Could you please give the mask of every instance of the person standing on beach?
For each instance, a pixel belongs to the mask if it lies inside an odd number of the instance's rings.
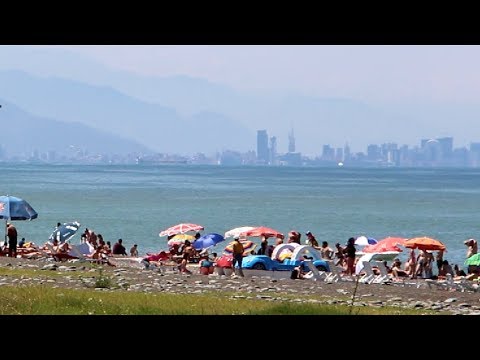
[[[17,231],[14,225],[10,223],[7,223],[7,232],[9,248],[8,255],[10,257],[16,257],[17,253]]]
[[[318,242],[315,237],[312,233],[313,232],[308,231],[306,234],[307,237],[306,244],[311,246],[318,250],[322,250],[321,249]]]
[[[474,239],[472,238],[465,241],[464,242],[465,245],[468,246],[467,253],[466,259],[467,257],[467,259],[473,255],[477,253],[478,249],[477,241]]]
[[[237,262],[238,264],[238,272],[239,276],[244,277],[244,276],[242,268],[243,256],[244,248],[242,244],[239,240],[239,237],[235,237],[234,240],[232,247],[233,247],[233,267],[235,271],[235,266]],[[234,275],[236,275],[235,272]]]
[[[61,223],[59,222],[57,222],[56,226],[53,233],[57,233],[56,232],[59,228],[61,225]],[[61,239],[61,237],[59,233],[58,236],[57,240],[60,241]]]
[[[347,266],[346,273],[348,275],[354,275],[355,273],[355,259],[356,249],[354,244],[356,239],[352,237],[348,239],[347,245],[344,250],[344,253],[346,257],[346,262]]]

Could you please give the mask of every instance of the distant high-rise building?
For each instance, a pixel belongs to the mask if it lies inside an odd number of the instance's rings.
[[[480,143],[471,143],[470,146],[470,156],[469,163],[470,161],[470,166],[477,167],[480,165]]]
[[[344,153],[343,148],[337,148],[336,151],[335,160],[338,162],[343,162],[344,160]]]
[[[276,164],[277,152],[277,138],[274,136],[273,135],[270,139],[270,164],[274,165]]]
[[[381,150],[379,146],[374,144],[370,144],[367,148],[367,159],[371,161],[375,161],[380,160],[381,156]]]
[[[323,145],[323,149],[321,158],[323,159],[321,160],[326,160],[330,161],[335,160],[335,149],[333,148],[329,145]]]
[[[344,147],[344,161],[347,161],[351,159],[350,147],[349,146],[347,142]]]
[[[453,137],[445,137],[443,138],[439,138],[437,139],[439,143],[440,147],[441,157],[443,160],[447,160],[451,158],[453,153]]]
[[[295,142],[294,131],[292,127],[290,134],[289,132],[289,134],[288,139],[289,137],[288,152],[293,153],[295,152]]]
[[[265,130],[258,130],[257,133],[257,160],[262,163],[267,164],[268,164],[269,160],[269,155],[268,138],[267,131]]]

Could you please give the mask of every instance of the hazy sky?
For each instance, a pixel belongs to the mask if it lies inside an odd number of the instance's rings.
[[[357,45],[325,46],[321,45],[307,46],[243,46],[239,45],[221,46],[153,46],[60,46],[72,51],[83,54],[114,68],[126,70],[141,74],[162,76],[182,74],[204,78],[240,89],[275,90],[289,90],[317,96],[338,97],[349,97],[370,101],[433,101],[480,102],[480,46],[398,46],[371,46]]]
[[[131,96],[177,109],[182,115],[189,116],[202,110],[216,111],[244,124],[249,130],[268,129],[270,135],[278,136],[279,151],[286,151],[288,131],[294,126],[299,151],[310,154],[319,153],[322,143],[338,147],[348,142],[355,151],[365,151],[367,144],[389,142],[417,146],[422,138],[454,136],[454,147],[467,146],[471,142],[480,142],[480,131],[476,131],[480,115],[480,46],[405,46],[323,45],[301,46],[238,45],[216,46],[187,45],[171,46],[50,45],[46,46],[0,46],[0,69],[19,69],[39,75],[63,77],[102,86],[111,86]],[[210,103],[192,88],[192,95],[185,91],[178,96],[179,103],[169,102],[165,95],[153,99],[159,92],[144,85],[136,86],[137,76],[122,77],[126,72],[159,77],[182,75],[204,79],[227,86],[223,87],[207,86],[220,89]],[[228,88],[240,90],[240,96],[261,99],[262,104],[249,102],[238,103],[229,95]],[[268,101],[275,98],[280,102],[269,105]],[[200,80],[192,83],[206,85]]]

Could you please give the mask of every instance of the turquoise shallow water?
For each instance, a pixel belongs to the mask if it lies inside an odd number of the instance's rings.
[[[166,248],[166,240],[157,236],[161,230],[181,222],[192,222],[205,226],[205,232],[223,233],[233,227],[263,225],[285,232],[295,229],[301,232],[312,231],[319,241],[326,240],[332,245],[337,241],[343,243],[351,236],[365,235],[379,239],[388,236],[429,236],[439,239],[447,245],[446,259],[462,265],[466,251],[463,241],[470,237],[477,238],[480,219],[480,169],[378,169],[259,167],[233,167],[174,165],[157,166],[147,165],[112,166],[42,165],[23,165],[1,164],[0,193],[25,198],[40,215],[35,221],[15,221],[20,236],[38,243],[46,241],[57,222],[78,221],[85,227],[92,229],[114,243],[119,238],[123,238],[128,250],[133,243],[139,243],[140,253]],[[71,242],[79,242],[78,233]]]

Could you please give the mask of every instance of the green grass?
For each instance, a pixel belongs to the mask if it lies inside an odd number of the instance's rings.
[[[14,268],[0,267],[0,276],[9,276],[17,278],[21,278],[21,276],[30,277],[48,278],[57,277],[65,277],[66,275],[76,277],[80,277],[84,276],[89,277],[95,276],[98,272],[78,271],[56,271],[48,270],[32,269]]]
[[[259,315],[350,315],[351,309],[347,306],[341,306],[314,304],[285,303],[248,299],[234,299],[216,294],[199,295],[189,294],[142,293],[119,291],[102,291],[87,289],[67,289],[53,288],[41,285],[33,286],[0,286],[0,314],[27,314],[32,315],[73,314],[84,315],[88,314],[131,315],[148,315],[152,314],[169,315],[230,315],[234,314]],[[353,310],[352,314],[365,315],[383,315],[420,314],[426,311],[407,310],[395,308],[384,308],[358,307]]]

